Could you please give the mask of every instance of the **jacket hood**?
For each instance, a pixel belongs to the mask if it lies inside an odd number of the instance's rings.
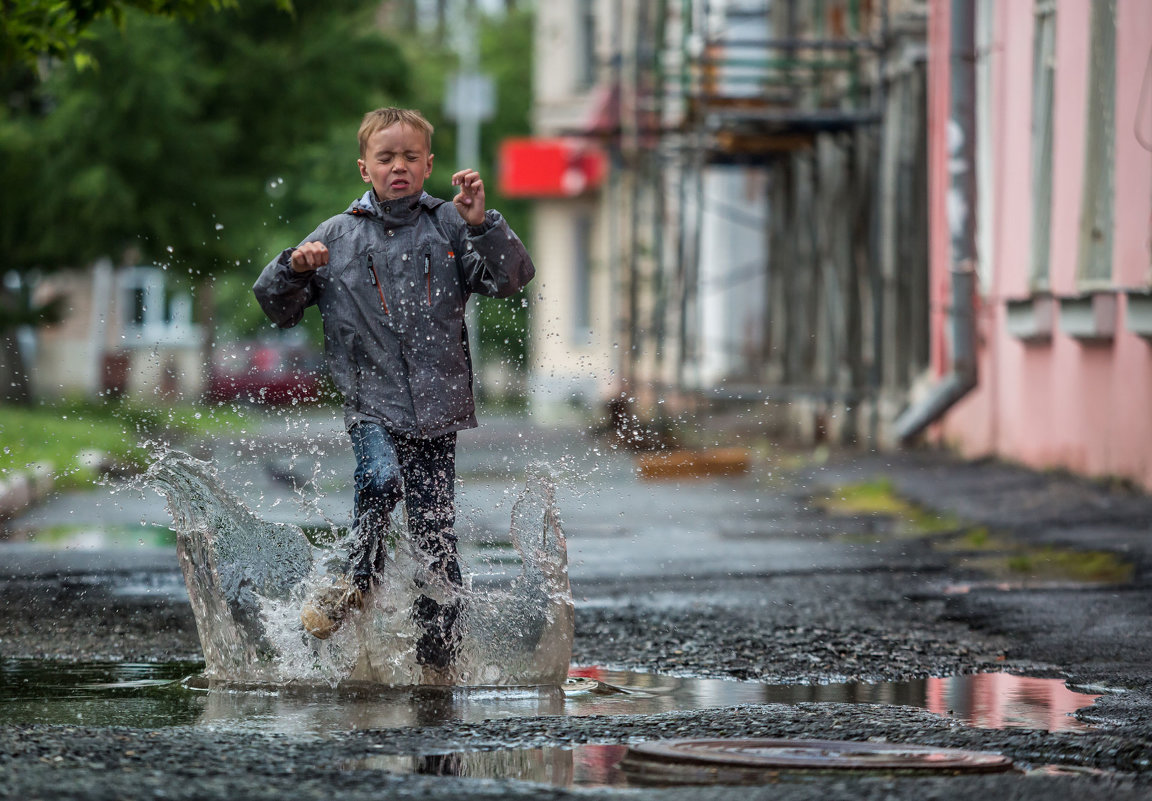
[[[420,208],[434,209],[446,202],[430,195],[426,192],[382,202],[376,196],[374,190],[369,189],[363,195],[352,202],[345,212],[349,214],[370,216],[388,224],[401,224],[409,221],[419,212]]]

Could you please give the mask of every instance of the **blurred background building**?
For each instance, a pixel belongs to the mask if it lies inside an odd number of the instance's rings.
[[[504,151],[505,191],[535,199],[533,247],[541,268],[533,319],[531,395],[537,413],[559,414],[567,407],[612,404],[620,421],[704,413],[785,438],[890,447],[927,438],[974,456],[995,455],[1035,465],[1126,477],[1152,487],[1152,396],[1150,226],[1152,215],[1152,6],[1139,0],[930,0],[555,0],[537,6],[534,139]],[[548,173],[542,185],[524,177]]]
[[[22,390],[29,374],[39,395],[109,391],[143,397],[264,396],[288,397],[312,356],[270,348],[249,284],[264,258],[362,190],[346,150],[366,102],[419,105],[436,125],[437,163],[428,191],[448,197],[453,167],[478,164],[489,178],[490,198],[529,243],[539,274],[524,297],[477,305],[478,393],[511,409],[525,396],[534,418],[610,420],[638,446],[661,442],[664,429],[750,431],[782,441],[890,448],[917,442],[1152,485],[1152,67],[1152,2],[1131,0],[362,0],[352,12],[302,0],[271,34],[254,0],[251,14],[209,14],[194,24],[130,16],[127,35],[108,25],[100,37],[101,71],[57,63],[43,78],[29,65],[5,75],[21,104],[2,133],[1,236],[12,256],[0,288],[0,384]],[[310,68],[278,81],[244,79],[251,47],[277,53],[287,35],[316,50]],[[331,103],[330,119],[308,130],[276,125],[277,109],[299,105],[292,92]],[[223,46],[238,78],[223,88],[189,56]],[[332,59],[318,32],[359,51],[357,59]],[[65,213],[85,223],[59,231],[39,223]],[[201,167],[172,172],[166,166],[194,158]]]
[[[967,307],[975,323],[973,329],[973,386],[931,432],[933,440],[949,443],[968,456],[993,454],[1039,467],[1059,467],[1091,475],[1126,478],[1152,489],[1152,114],[1152,4],[1135,0],[1039,0],[1016,3],[933,0],[931,5],[930,124],[932,375],[941,376],[956,371],[949,310]],[[971,27],[974,41],[974,144],[966,157],[946,125],[958,66],[948,55],[963,28]],[[946,193],[958,158],[975,166],[974,263],[957,261],[949,224],[956,198]],[[974,296],[957,296],[952,272],[973,269],[977,278]]]
[[[535,91],[537,144],[567,148],[569,168],[546,189],[515,181],[541,153],[523,146],[506,154],[504,191],[536,196],[534,253],[542,266],[533,325],[533,406],[544,412],[572,403],[624,403],[645,420],[688,411],[727,414],[778,435],[848,442],[879,439],[928,363],[927,252],[926,3],[871,0],[748,0],[669,2],[558,0],[537,6]],[[607,175],[583,166],[608,163]]]

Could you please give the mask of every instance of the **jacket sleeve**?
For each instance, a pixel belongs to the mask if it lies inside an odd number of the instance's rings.
[[[315,270],[303,273],[293,272],[290,262],[294,247],[282,252],[266,266],[253,286],[253,290],[259,304],[269,319],[281,328],[290,328],[300,322],[307,307],[315,303],[319,294]],[[304,241],[315,241],[316,234]]]
[[[465,226],[465,240],[461,264],[468,291],[499,298],[511,296],[528,284],[535,274],[535,269],[527,250],[499,212],[487,209],[485,222],[479,226]]]

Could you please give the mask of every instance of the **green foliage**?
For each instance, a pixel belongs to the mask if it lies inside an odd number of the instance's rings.
[[[95,478],[96,468],[85,455],[99,452],[105,459],[125,467],[140,468],[147,463],[148,452],[139,443],[146,439],[183,440],[193,436],[238,429],[243,425],[243,418],[231,406],[209,407],[160,407],[127,401],[105,403],[77,401],[57,404],[26,407],[0,406],[0,478],[14,470],[24,470],[35,464],[49,465],[60,488],[87,486]]]
[[[455,166],[455,129],[442,113],[445,77],[456,68],[456,53],[416,27],[406,28],[404,41],[388,41],[375,23],[378,0],[346,0],[338,5],[316,0],[235,0],[0,0],[5,9],[20,10],[20,25],[35,27],[35,15],[48,8],[89,9],[78,30],[90,67],[69,59],[32,64],[21,57],[0,70],[0,92],[9,100],[0,111],[0,274],[82,267],[107,255],[116,263],[155,263],[167,268],[170,279],[194,287],[210,280],[217,303],[215,329],[219,336],[253,336],[269,329],[249,290],[260,269],[279,249],[298,243],[318,222],[344,209],[363,189],[356,167],[355,131],[365,110],[386,104],[421,107],[436,126],[437,168],[426,188],[444,198],[456,193],[448,181]],[[524,10],[478,20],[481,68],[497,79],[497,116],[482,127],[482,169],[490,207],[499,208],[528,243],[529,204],[499,197],[495,155],[501,138],[529,133],[531,94],[526,87],[532,28],[531,15]],[[480,302],[484,356],[516,362],[523,360],[527,307],[520,299]],[[318,316],[306,314],[305,323],[319,342]],[[12,38],[15,15],[9,15],[2,36]],[[37,52],[58,55],[66,51],[39,44]]]
[[[278,11],[275,0],[264,0],[189,22],[128,12],[119,27],[106,22],[93,24],[91,48],[99,67],[92,69],[58,68],[39,87],[46,113],[24,115],[14,132],[0,141],[31,161],[24,183],[2,191],[3,245],[14,244],[24,266],[78,266],[106,253],[121,261],[127,249],[137,258],[164,263],[196,278],[238,267],[272,239],[268,230],[285,226],[278,204],[313,211],[309,190],[288,171],[310,160],[298,153],[328,139],[332,127],[354,125],[366,105],[386,94],[396,94],[406,84],[406,65],[387,56],[391,50],[367,23],[373,5],[366,0],[345,3],[338,14],[318,0],[300,0],[291,15]],[[347,173],[355,180],[354,152],[347,154]],[[28,186],[37,189],[30,204]]]
[[[93,63],[91,54],[84,49],[90,38],[90,28],[98,20],[109,20],[120,25],[129,9],[160,16],[192,19],[207,13],[235,7],[238,0],[3,0],[0,5],[0,65],[10,68],[18,62],[34,66],[39,58],[48,57],[60,59],[71,57],[77,67],[86,67]],[[277,6],[286,11],[291,10],[291,0],[279,0]]]

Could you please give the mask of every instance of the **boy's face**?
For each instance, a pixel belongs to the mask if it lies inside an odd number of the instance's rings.
[[[363,181],[371,184],[379,200],[389,200],[421,193],[425,181],[432,171],[433,156],[429,151],[425,134],[404,124],[399,123],[377,131],[369,137],[363,158],[357,160]]]

